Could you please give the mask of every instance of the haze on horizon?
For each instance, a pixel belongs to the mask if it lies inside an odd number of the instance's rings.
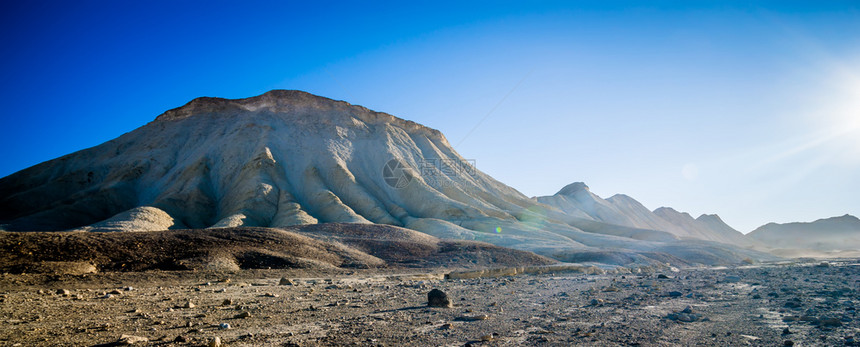
[[[0,6],[3,47],[0,87],[5,111],[0,119],[1,176],[115,138],[198,96],[251,97],[272,89],[296,89],[382,111],[441,130],[455,149],[491,176],[529,196],[550,195],[572,182],[585,181],[597,195],[628,194],[652,209],[667,205],[694,215],[716,213],[734,228],[746,233],[767,222],[807,221],[845,214],[860,215],[860,106],[860,6],[854,2],[762,2],[757,5],[717,2],[662,2],[648,6],[624,2],[542,2],[535,4],[504,2],[381,4],[262,2],[239,4],[199,2],[4,3]]]

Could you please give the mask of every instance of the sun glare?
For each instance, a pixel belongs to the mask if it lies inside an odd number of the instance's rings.
[[[823,90],[819,100],[820,104],[815,107],[817,111],[812,115],[813,121],[818,125],[817,129],[822,135],[822,144],[829,144],[832,150],[840,151],[838,157],[853,162],[860,162],[860,60],[852,64],[834,64],[829,80],[830,88]]]

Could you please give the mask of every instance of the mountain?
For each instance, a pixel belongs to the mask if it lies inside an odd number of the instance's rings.
[[[682,229],[687,233],[688,237],[725,243],[743,246],[753,246],[755,242],[745,238],[743,234],[727,225],[719,216],[703,214],[694,220],[687,212],[679,212],[671,208],[666,207],[662,207],[655,210],[654,213],[670,223]]]
[[[384,113],[299,91],[274,90],[259,96],[241,99],[202,97],[159,115],[154,121],[106,143],[33,166],[0,179],[0,228],[9,231],[67,230],[88,231],[145,231],[150,230],[261,227],[284,228],[297,225],[324,223],[384,224],[404,227],[442,238],[474,240],[537,253],[563,261],[613,262],[618,265],[729,263],[748,258],[767,258],[762,254],[717,243],[680,241],[669,233],[614,223],[625,217],[611,204],[575,186],[560,194],[576,209],[551,206],[528,198],[480,171],[455,152],[440,131]]]
[[[755,242],[744,238],[743,234],[727,225],[717,215],[703,215],[696,219],[686,213],[679,212],[671,208],[663,207],[657,209],[652,212],[636,200],[626,195],[620,194],[615,195],[605,200],[590,191],[589,187],[581,182],[576,182],[566,186],[553,196],[536,197],[537,201],[557,208],[572,216],[579,218],[618,226],[663,232],[673,235],[677,239],[687,239],[706,240],[741,246],[750,246]]]
[[[747,246],[760,246],[760,244],[754,240],[747,238],[744,234],[728,225],[716,214],[702,214],[695,220],[701,225],[711,231],[710,235],[716,235],[723,240],[722,242]],[[719,242],[719,239],[714,240]]]
[[[781,224],[771,223],[764,225],[746,235],[750,238],[756,240],[773,248],[796,249],[806,249],[823,251],[840,250],[860,250],[860,218],[847,214],[842,216],[822,219],[806,223],[802,222]]]

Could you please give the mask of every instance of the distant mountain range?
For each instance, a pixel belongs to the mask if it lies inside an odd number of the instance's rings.
[[[860,218],[847,214],[842,216],[822,219],[806,223],[801,222],[781,224],[771,223],[762,226],[747,234],[748,238],[753,239],[772,248],[799,249],[808,249],[821,251],[842,250],[855,250],[860,251]]]
[[[557,208],[573,216],[584,219],[633,228],[656,230],[668,233],[682,239],[696,239],[714,241],[747,247],[756,245],[756,241],[745,238],[743,234],[727,225],[716,215],[703,215],[695,219],[687,213],[679,212],[671,208],[663,207],[651,211],[631,197],[621,194],[615,195],[607,199],[603,199],[590,191],[588,186],[580,181],[564,187],[556,195],[537,197],[537,201]]]

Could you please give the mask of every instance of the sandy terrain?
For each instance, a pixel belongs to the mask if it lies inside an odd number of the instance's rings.
[[[856,314],[860,266],[851,260],[821,265],[817,263],[771,264],[759,267],[723,269],[694,269],[664,272],[593,274],[569,272],[468,279],[446,278],[438,271],[422,274],[395,274],[390,270],[245,270],[234,273],[195,271],[153,271],[63,276],[6,274],[0,277],[0,346],[109,345],[119,342],[124,334],[148,339],[143,344],[167,346],[208,345],[215,336],[228,346],[354,345],[383,346],[413,345],[484,346],[533,345],[764,345],[853,345],[860,326]],[[433,288],[445,291],[454,304],[451,308],[427,307],[427,293]],[[283,276],[293,284],[280,284]]]

